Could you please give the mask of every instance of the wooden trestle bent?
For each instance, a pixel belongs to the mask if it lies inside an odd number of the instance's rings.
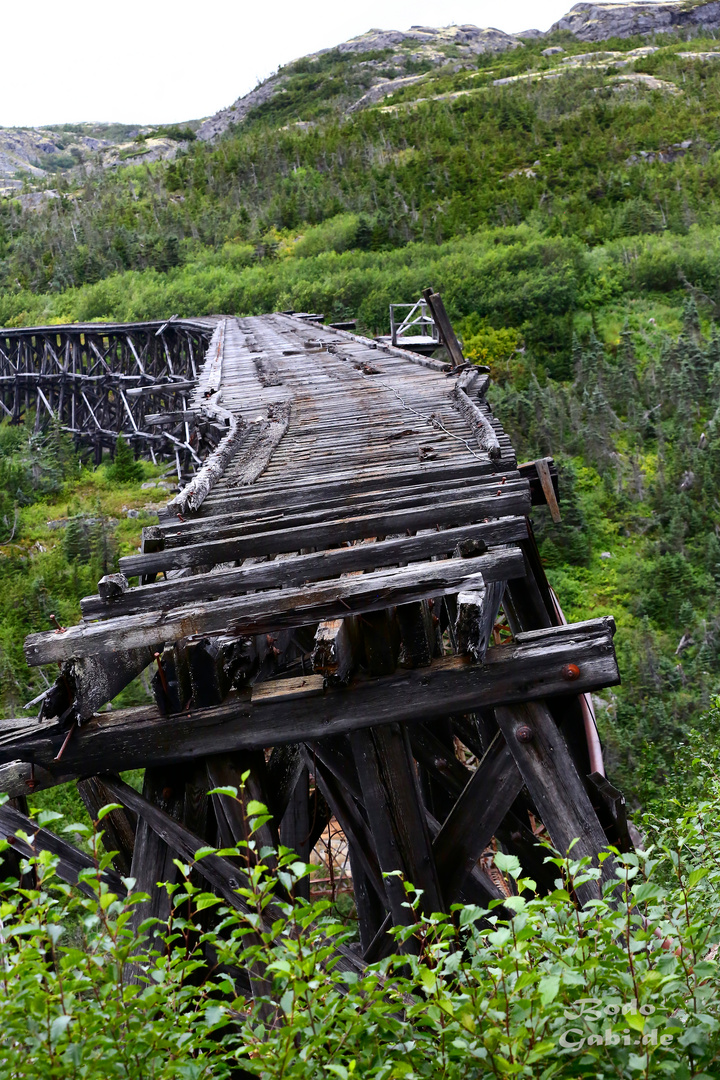
[[[552,887],[537,828],[563,853],[577,836],[576,852],[596,858],[606,843],[628,844],[622,796],[590,769],[581,696],[619,682],[611,618],[562,626],[528,521],[532,505],[548,503],[554,520],[560,512],[557,470],[550,459],[518,467],[512,447],[488,402],[488,374],[465,363],[451,328],[443,331],[453,364],[422,357],[288,314],[117,326],[56,327],[0,332],[0,399],[15,422],[34,404],[39,425],[50,415],[101,452],[123,430],[143,452],[174,456],[180,478],[194,477],[143,535],[142,547],[82,601],[83,618],[75,628],[33,632],[25,643],[29,665],[60,665],[60,678],[41,696],[40,717],[0,721],[0,789],[20,802],[0,812],[1,827],[23,826],[22,797],[30,791],[76,780],[91,814],[110,798],[126,807],[106,821],[118,871],[138,878],[151,894],[150,911],[162,905],[153,883],[208,842],[228,846],[242,838],[244,799],[261,799],[275,816],[262,842],[288,841],[306,858],[332,813],[345,834],[352,869],[361,953],[372,960],[389,949],[388,928],[409,918],[397,871],[421,890],[424,910],[447,910],[458,898],[480,903],[506,895],[513,885],[487,869],[496,845],[514,852],[542,889]],[[131,709],[101,708],[150,664],[155,705]],[[202,859],[207,884],[232,903],[242,872],[222,858]],[[55,849],[70,880],[87,862],[43,830],[34,830],[34,846]],[[114,774],[146,768],[143,796],[126,787]],[[250,776],[238,802],[208,791],[217,786],[242,788],[242,774]],[[599,893],[593,883],[577,889],[580,904]],[[430,293],[442,328],[447,320],[439,295]],[[250,990],[266,986],[254,970],[246,975]],[[342,964],[361,966],[361,960],[345,950]]]

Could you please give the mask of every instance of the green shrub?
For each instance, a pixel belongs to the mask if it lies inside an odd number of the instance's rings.
[[[131,891],[127,900],[112,893],[98,875],[111,861],[100,850],[98,833],[88,836],[96,865],[80,874],[86,895],[58,881],[53,858],[44,852],[35,859],[38,887],[19,890],[11,879],[0,886],[0,1022],[3,1034],[3,1076],[41,1078],[77,1076],[85,1080],[258,1077],[268,1080],[324,1080],[327,1076],[459,1080],[671,1076],[679,1080],[713,1080],[720,1060],[720,978],[716,956],[720,938],[720,840],[715,826],[720,810],[720,784],[711,775],[706,800],[645,824],[651,844],[645,852],[615,857],[615,874],[601,899],[577,909],[571,888],[601,873],[587,861],[547,854],[558,875],[555,891],[540,897],[513,857],[496,855],[496,865],[510,884],[512,896],[485,909],[456,905],[451,916],[420,917],[413,887],[405,887],[417,921],[397,932],[398,946],[413,942],[412,950],[359,970],[338,967],[336,947],[351,937],[347,928],[333,919],[327,903],[279,902],[274,879],[260,862],[242,879],[233,908],[194,884],[211,849],[199,850],[193,866],[179,863],[179,885],[168,886],[173,908],[167,925],[149,919],[132,929],[132,914],[148,897]],[[288,849],[279,849],[279,876],[289,893],[308,870]],[[251,836],[234,854],[262,856],[252,835],[267,818],[263,805],[250,802]],[[250,968],[257,988],[253,1000],[244,995],[232,972]],[[135,981],[122,980],[132,961],[140,964]],[[89,828],[74,823],[68,831],[90,834]],[[48,825],[58,814],[42,813],[39,822]]]

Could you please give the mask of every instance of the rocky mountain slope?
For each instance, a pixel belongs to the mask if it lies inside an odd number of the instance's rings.
[[[73,172],[80,174],[98,169],[174,158],[195,137],[210,143],[251,116],[269,115],[293,125],[313,123],[319,101],[337,113],[348,114],[399,95],[407,97],[406,91],[418,83],[420,91],[432,74],[477,68],[479,58],[522,49],[526,42],[548,37],[547,56],[564,51],[560,45],[571,33],[577,40],[590,42],[652,34],[713,32],[720,27],[720,0],[669,0],[663,3],[633,0],[613,3],[579,2],[546,32],[531,30],[512,35],[494,28],[480,28],[470,24],[442,27],[413,26],[405,31],[372,29],[331,49],[322,50],[283,67],[263,83],[211,117],[172,128],[144,128],[128,125],[66,125],[41,129],[0,129],[0,195],[18,197],[26,209],[35,209],[45,199],[54,197],[52,175]],[[514,78],[552,77],[557,71],[529,71]],[[621,80],[642,81],[639,77],[623,76]],[[307,116],[297,116],[299,103]],[[44,190],[42,199],[33,188]]]
[[[289,76],[293,70],[315,66],[320,70],[335,58],[346,61],[346,66],[354,68],[358,93],[355,99],[347,102],[348,112],[364,104],[369,104],[385,96],[391,84],[402,87],[420,80],[425,72],[454,62],[457,67],[475,66],[478,55],[501,52],[522,46],[521,37],[510,35],[493,28],[482,29],[472,25],[437,27],[414,26],[405,31],[373,29],[331,49],[312,54],[282,70],[249,93],[202,123],[197,133],[202,140],[213,140],[234,124],[241,123],[253,109],[266,104],[276,96],[287,92]]]
[[[192,136],[194,124],[165,129],[116,124],[81,124],[38,128],[0,128],[0,196],[15,196],[30,210],[38,205],[37,192],[22,193],[29,185],[45,188],[47,180],[55,175],[75,171],[89,173],[98,168],[106,168],[121,164],[133,164],[174,158],[179,146],[185,145]]]
[[[511,35],[493,28],[482,29],[473,25],[451,26],[440,28],[414,26],[405,32],[373,29],[330,50],[323,50],[287,66],[255,89],[202,123],[197,133],[201,140],[213,141],[234,125],[242,123],[251,113],[292,92],[292,77],[299,72],[322,71],[334,60],[345,61],[346,72],[352,68],[355,78],[352,88],[346,79],[344,111],[349,112],[365,107],[423,80],[428,72],[451,66],[455,71],[476,66],[478,56],[496,54],[523,47],[524,41],[547,37],[553,40],[568,32],[581,41],[596,42],[615,37],[706,31],[720,29],[720,0],[669,0],[665,3],[631,2],[603,3],[580,2],[545,33],[534,29]],[[563,50],[551,44],[547,54]]]
[[[635,2],[598,3],[584,2],[576,3],[569,13],[552,25],[549,32],[568,31],[582,41],[595,42],[614,37],[624,38],[639,35],[689,31],[716,30],[720,25],[720,2],[714,0],[695,2],[684,0],[670,0],[664,3],[653,3],[640,0]]]

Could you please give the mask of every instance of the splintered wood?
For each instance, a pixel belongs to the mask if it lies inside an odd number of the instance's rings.
[[[60,666],[60,677],[40,697],[40,720],[5,720],[0,727],[0,789],[13,797],[75,780],[93,814],[105,799],[122,803],[108,829],[118,868],[141,878],[151,895],[147,910],[162,910],[153,883],[206,843],[227,847],[245,838],[248,801],[262,800],[274,817],[263,826],[262,844],[285,844],[319,863],[311,890],[335,897],[353,887],[361,954],[371,961],[395,946],[388,929],[409,919],[401,877],[422,889],[422,910],[448,910],[457,900],[481,904],[508,896],[509,886],[491,863],[494,850],[513,851],[541,889],[553,888],[536,823],[560,850],[581,836],[583,853],[596,858],[607,840],[627,836],[622,798],[589,762],[583,695],[619,682],[611,618],[564,626],[541,565],[529,518],[533,504],[559,519],[557,472],[550,458],[518,467],[513,450],[486,397],[490,378],[467,365],[437,294],[429,293],[452,364],[422,357],[290,314],[167,323],[152,350],[135,328],[0,332],[0,361],[11,351],[37,370],[36,390],[53,413],[57,369],[71,373],[75,346],[108,367],[110,380],[131,375],[138,435],[149,424],[157,441],[168,436],[205,460],[141,543],[82,603],[83,620],[64,630],[39,628],[25,642],[29,664]],[[144,668],[152,668],[153,706],[107,711],[103,707]],[[220,856],[206,865],[207,883],[227,900],[244,871]],[[85,858],[41,829],[33,843],[59,853],[67,880],[76,880]],[[14,416],[23,408],[25,390],[6,364],[0,390]],[[146,768],[143,796],[117,781],[117,772]],[[206,360],[196,371],[191,328],[205,334]],[[9,809],[3,827],[24,826],[22,809]],[[155,357],[163,359],[169,388],[161,392]],[[580,903],[600,894],[590,882],[577,892]]]

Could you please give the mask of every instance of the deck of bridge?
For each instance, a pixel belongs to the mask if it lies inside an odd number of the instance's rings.
[[[203,368],[181,416],[225,432],[204,465],[144,536],[142,548],[82,602],[83,619],[76,627],[32,634],[25,645],[30,665],[61,665],[61,677],[44,696],[39,723],[5,721],[0,734],[0,789],[19,797],[28,788],[78,780],[89,807],[118,798],[141,817],[135,834],[117,830],[118,863],[152,893],[154,913],[163,908],[153,884],[168,862],[170,819],[178,850],[215,841],[226,846],[243,835],[236,803],[207,789],[251,775],[244,797],[262,798],[276,815],[266,839],[289,843],[307,857],[314,835],[309,815],[309,782],[321,792],[349,840],[363,952],[370,959],[387,947],[387,926],[408,919],[403,888],[385,874],[398,870],[422,889],[425,909],[441,911],[460,897],[482,902],[502,894],[476,862],[493,837],[520,853],[527,870],[551,887],[526,815],[532,809],[560,850],[581,836],[576,853],[596,856],[608,838],[618,844],[625,836],[621,797],[600,777],[587,740],[587,693],[618,682],[611,619],[563,626],[536,551],[527,515],[544,492],[554,502],[546,461],[532,484],[487,401],[488,376],[468,365],[455,368],[288,314],[217,318]],[[145,667],[156,662],[154,707],[98,711]],[[107,775],[131,768],[146,768],[144,796],[132,794]],[[595,895],[591,884],[578,889],[581,900]]]

